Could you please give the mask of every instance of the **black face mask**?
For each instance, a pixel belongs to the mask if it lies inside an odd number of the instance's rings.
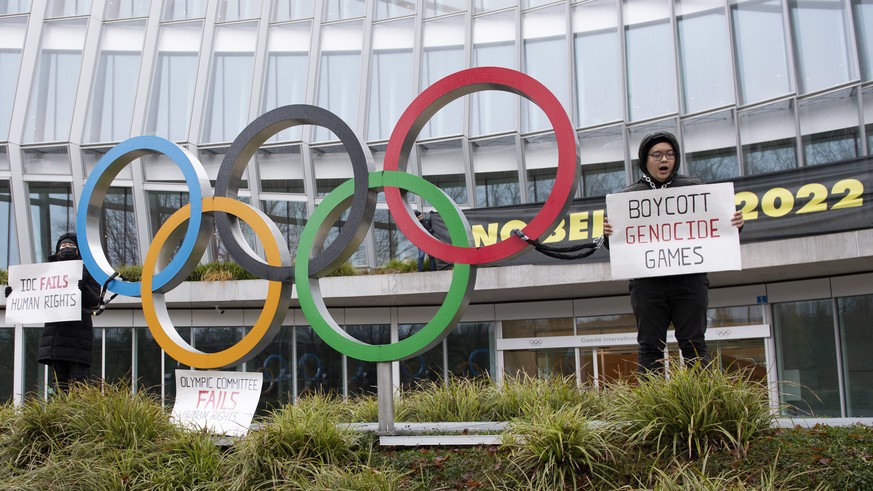
[[[73,247],[68,247],[59,250],[57,254],[60,260],[73,260],[78,258],[78,249]]]

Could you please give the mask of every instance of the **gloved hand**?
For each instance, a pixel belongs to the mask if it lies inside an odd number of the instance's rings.
[[[85,289],[85,284],[84,280],[80,280],[82,279],[78,280],[78,288],[80,291],[84,291]]]
[[[7,297],[11,294],[12,290],[12,288],[11,286],[7,286],[5,289],[5,297]]]

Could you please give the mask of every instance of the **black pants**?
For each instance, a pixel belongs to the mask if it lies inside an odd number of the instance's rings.
[[[52,367],[55,380],[55,387],[58,392],[64,392],[68,390],[70,383],[83,383],[87,382],[89,375],[89,366],[84,364],[74,362],[62,361],[53,361],[50,366]]]
[[[706,273],[635,279],[630,282],[631,302],[637,325],[639,350],[638,355],[638,370],[642,372],[660,370],[662,366],[668,326],[672,323],[682,356],[687,363],[708,362],[709,358],[705,337],[709,282]]]

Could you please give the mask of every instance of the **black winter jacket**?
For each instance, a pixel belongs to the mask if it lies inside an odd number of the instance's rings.
[[[82,308],[81,321],[66,321],[46,323],[43,332],[37,356],[38,362],[49,365],[57,361],[73,362],[83,364],[90,367],[93,341],[92,316],[99,303],[100,285],[92,278],[87,269],[83,269]],[[61,241],[66,238],[71,238],[76,241],[76,234],[64,234],[59,239],[55,254],[49,257],[49,261],[55,261],[59,260],[57,253]]]

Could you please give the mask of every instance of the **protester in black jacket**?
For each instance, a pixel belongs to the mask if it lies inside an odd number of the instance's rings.
[[[71,382],[86,382],[89,374],[93,341],[92,322],[91,318],[99,303],[100,285],[92,278],[87,269],[83,269],[83,279],[79,281],[78,286],[82,293],[81,304],[81,321],[71,321],[51,322],[45,324],[37,356],[38,362],[53,367],[54,387],[59,391],[66,391]],[[48,261],[81,260],[76,233],[65,233],[58,239],[54,254],[48,257]],[[7,298],[12,291],[12,287],[7,287],[5,291]]]
[[[668,326],[672,323],[680,350],[686,363],[707,363],[710,357],[705,339],[707,317],[709,280],[705,273],[688,274],[631,279],[629,286],[632,309],[635,315],[638,332],[638,370],[643,373],[658,371],[662,368]],[[649,190],[703,184],[699,180],[678,174],[681,159],[678,142],[674,135],[666,132],[658,132],[646,136],[640,144],[638,153],[641,178],[621,192]],[[732,226],[743,227],[742,212],[736,211],[731,219]],[[605,220],[604,235],[612,235],[612,226]]]

